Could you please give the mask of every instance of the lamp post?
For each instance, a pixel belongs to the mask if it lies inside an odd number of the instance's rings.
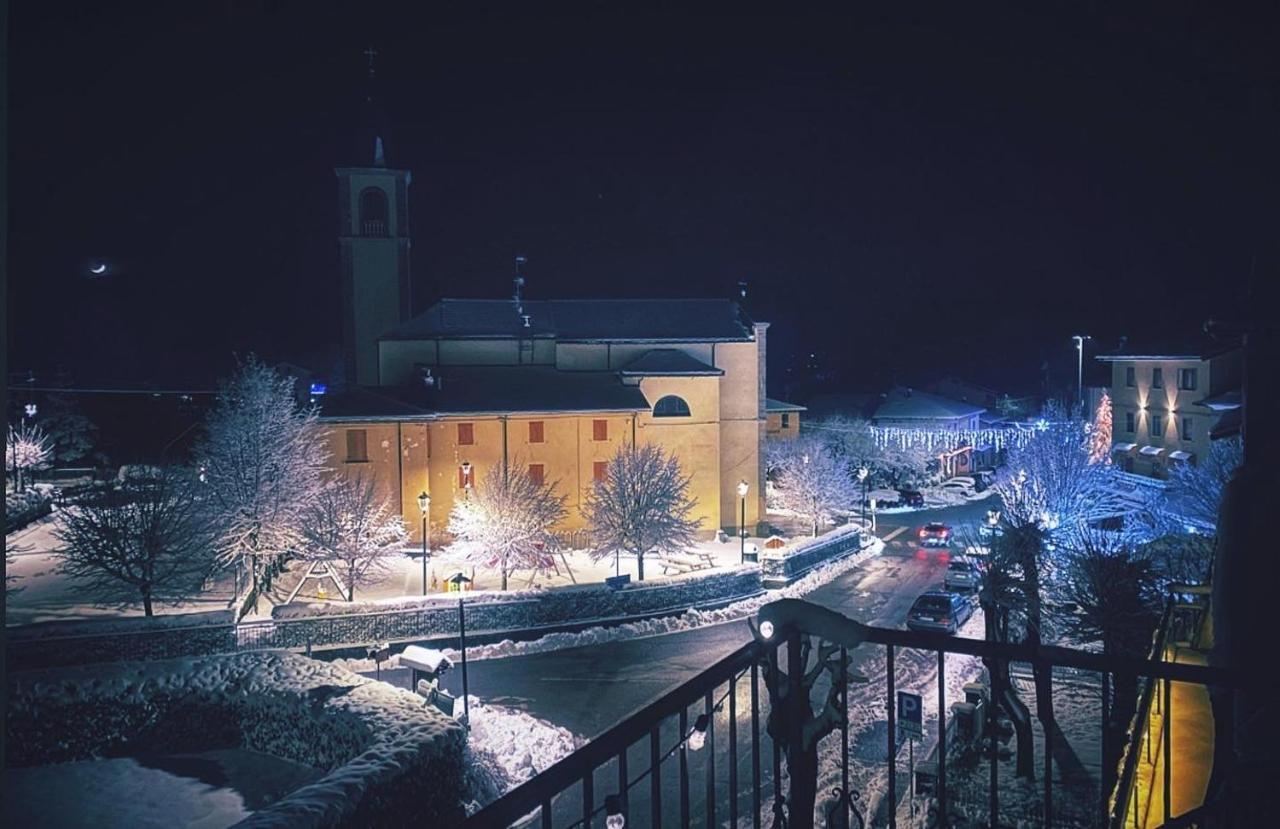
[[[1079,404],[1083,407],[1084,402],[1083,397],[1082,377],[1083,355],[1083,342],[1092,338],[1088,335],[1072,335],[1072,339],[1075,340],[1078,353],[1078,392]]]
[[[865,466],[858,468],[857,478],[863,485],[863,498],[861,504],[861,517],[864,531],[866,528],[867,486],[869,475],[869,469]]]
[[[462,593],[465,584],[472,581],[460,571],[453,576],[449,580],[459,594],[458,610],[459,614],[459,628],[462,674],[462,691],[464,707],[463,721],[465,726],[469,729],[468,679],[466,650],[464,605]]]
[[[741,505],[740,530],[740,563],[745,563],[745,540],[746,536],[745,519],[745,505],[746,497],[749,491],[749,483],[745,480],[741,480],[737,487],[737,491],[740,497]]]
[[[464,461],[461,465],[463,476],[464,495],[469,499],[470,492],[472,487],[471,476],[472,464],[468,461]]]
[[[422,534],[423,538],[422,559],[423,578],[422,583],[422,596],[427,595],[428,581],[429,537],[429,517],[430,495],[424,490],[417,498],[422,516]]]

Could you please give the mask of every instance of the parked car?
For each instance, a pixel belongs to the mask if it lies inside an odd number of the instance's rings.
[[[924,507],[924,497],[922,493],[915,490],[899,489],[900,502],[904,505],[912,507]]]
[[[975,482],[974,478],[966,476],[955,476],[944,481],[941,485],[945,489],[951,489],[963,491],[974,490],[975,486]]]
[[[982,492],[988,489],[994,482],[994,472],[986,470],[982,470],[974,473],[974,488],[975,492]]]
[[[942,591],[928,591],[916,599],[909,612],[906,624],[910,630],[939,632],[954,634],[972,615],[974,611],[973,602],[968,598],[952,592]]]
[[[951,528],[947,525],[940,522],[930,522],[921,527],[918,533],[921,546],[948,546],[951,539]]]
[[[944,589],[949,590],[975,590],[979,588],[981,581],[981,573],[976,563],[968,558],[961,557],[950,561],[944,579]]]

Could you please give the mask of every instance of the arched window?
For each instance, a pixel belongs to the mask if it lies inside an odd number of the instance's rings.
[[[654,407],[653,412],[654,417],[688,417],[691,413],[688,404],[682,398],[672,395],[667,395],[658,400]]]
[[[362,236],[371,237],[387,237],[389,224],[388,219],[389,214],[387,198],[382,188],[370,187],[361,192],[359,202],[360,232]]]

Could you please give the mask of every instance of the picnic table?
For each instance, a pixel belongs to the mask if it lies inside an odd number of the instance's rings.
[[[679,573],[684,573],[716,567],[716,563],[714,555],[704,550],[693,555],[677,553],[670,553],[660,556],[658,560],[663,569],[664,575],[673,570]]]

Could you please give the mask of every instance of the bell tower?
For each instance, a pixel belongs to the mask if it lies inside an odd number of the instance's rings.
[[[364,52],[369,62],[366,94],[357,129],[358,139],[349,160],[357,166],[336,167],[339,186],[339,242],[342,297],[344,361],[347,385],[379,386],[377,338],[407,320],[411,314],[409,255],[411,246],[408,217],[408,189],[412,179],[410,171],[387,166],[387,122],[373,96],[375,50],[371,48]]]

